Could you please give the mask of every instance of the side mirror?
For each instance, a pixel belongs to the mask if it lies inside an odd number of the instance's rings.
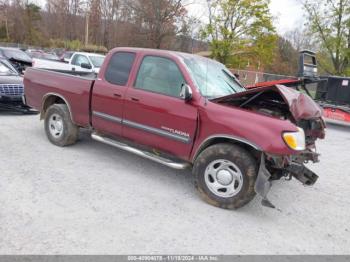
[[[81,63],[81,65],[80,66],[85,69],[92,69],[92,66],[90,64],[86,63]]]
[[[186,102],[191,100],[192,98],[192,91],[189,85],[185,84],[183,84],[181,88],[180,97],[186,101]]]

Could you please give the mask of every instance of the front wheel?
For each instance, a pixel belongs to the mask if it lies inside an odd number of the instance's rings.
[[[201,197],[208,203],[215,206],[226,209],[236,209],[243,206],[252,200],[255,195],[254,187],[257,175],[257,167],[256,162],[250,153],[244,149],[236,145],[227,143],[220,143],[207,148],[199,155],[194,164],[193,172],[195,179],[195,184],[196,188],[199,192]]]
[[[52,104],[47,110],[45,117],[45,131],[49,141],[55,145],[60,146],[65,146],[73,144],[77,141],[79,132],[79,127],[74,124],[71,119],[69,110],[66,104]]]

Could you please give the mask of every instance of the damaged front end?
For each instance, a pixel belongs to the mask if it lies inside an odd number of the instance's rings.
[[[322,109],[308,96],[285,86],[279,85],[267,87],[251,89],[242,93],[238,93],[225,97],[215,99],[214,102],[221,103],[249,110],[264,115],[283,120],[288,120],[295,124],[299,131],[302,138],[302,146],[292,145],[288,143],[288,134],[282,136],[287,146],[293,150],[296,154],[286,155],[274,155],[264,152],[261,153],[259,170],[255,186],[255,190],[262,198],[262,205],[270,207],[274,207],[268,199],[267,196],[271,186],[271,181],[285,178],[290,181],[293,177],[305,185],[310,186],[317,182],[318,176],[304,165],[310,162],[314,163],[319,162],[319,155],[316,151],[315,140],[325,138],[325,124],[322,118]],[[299,139],[296,135],[295,140]]]
[[[305,164],[311,161],[314,163],[318,162],[318,158],[319,154],[315,152],[306,151],[294,156],[283,156],[271,155],[262,153],[260,163],[257,179],[255,185],[255,189],[256,193],[262,197],[262,205],[274,208],[274,205],[268,200],[267,196],[270,189],[272,185],[272,180],[278,180],[284,178],[287,180],[291,180],[293,177],[300,181],[303,185],[312,186],[317,181],[318,177],[315,173],[306,167]]]

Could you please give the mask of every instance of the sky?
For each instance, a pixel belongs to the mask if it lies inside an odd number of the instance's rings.
[[[305,14],[303,10],[302,5],[299,0],[271,0],[270,9],[271,12],[274,17],[275,21],[275,25],[277,29],[278,33],[283,34],[296,28],[302,28],[305,22]]]

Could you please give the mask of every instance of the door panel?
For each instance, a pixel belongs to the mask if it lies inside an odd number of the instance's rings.
[[[127,52],[118,52],[113,54],[109,61],[106,61],[108,64],[105,75],[96,81],[93,89],[93,93],[91,105],[92,113],[92,124],[95,129],[101,132],[113,135],[122,135],[122,126],[121,128],[123,113],[123,106],[125,94],[129,84],[129,77],[136,55],[135,53]]]
[[[142,59],[135,81],[135,87],[131,87],[127,90],[124,107],[123,128],[123,136],[142,144],[173,154],[180,158],[187,159],[191,151],[197,123],[197,108],[190,103],[186,103],[184,100],[180,99],[181,86],[186,83],[179,66],[174,60],[168,57],[149,55],[145,55]]]
[[[96,80],[93,91],[93,97],[91,106],[92,110],[92,125],[95,129],[100,131],[106,133],[114,135],[121,135],[121,124],[123,108],[123,98],[127,87],[123,86],[116,86],[104,81],[100,80]]]
[[[123,128],[123,136],[136,142],[148,146],[173,154],[180,158],[185,159],[189,156],[196,130],[197,116],[197,109],[189,103],[187,103],[180,99],[133,88],[129,88],[125,98]]]

